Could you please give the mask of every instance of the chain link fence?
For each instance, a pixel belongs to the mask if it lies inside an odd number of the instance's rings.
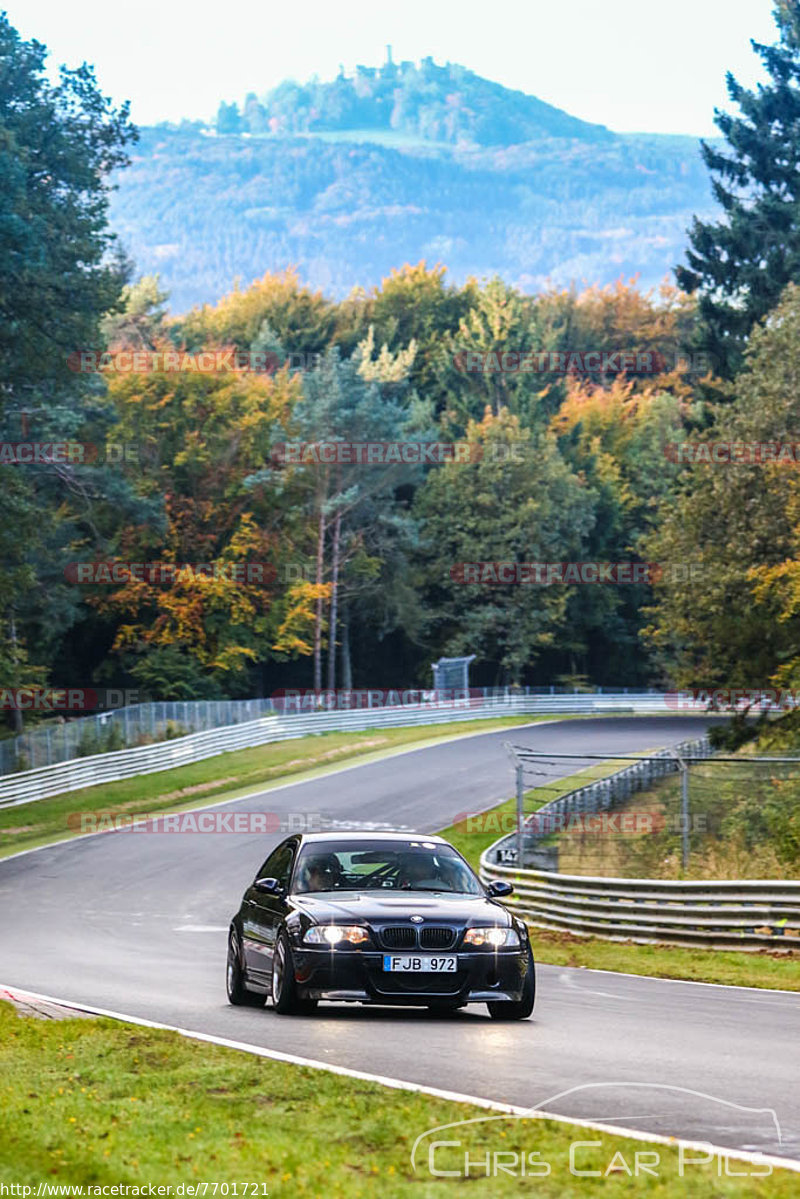
[[[520,862],[524,867],[574,876],[670,880],[800,879],[800,757],[714,753],[707,739],[680,744],[653,754],[613,759],[589,756],[542,754],[510,745],[522,799],[522,827],[496,846],[495,862]]]
[[[0,775],[35,769],[61,762],[136,746],[160,742],[207,730],[251,721],[276,712],[271,699],[249,699],[245,700],[177,701],[130,705],[94,715],[69,720],[49,719],[27,732],[0,742]]]
[[[195,733],[242,723],[284,712],[286,699],[261,698],[257,699],[198,701],[170,701],[130,705],[94,715],[70,719],[48,719],[21,735],[0,740],[0,775],[30,770],[74,759],[168,740]],[[603,687],[574,689],[565,687],[549,686],[518,688],[469,688],[469,696],[476,699],[508,699],[515,696],[552,697],[620,695],[643,696],[661,694],[648,689]]]

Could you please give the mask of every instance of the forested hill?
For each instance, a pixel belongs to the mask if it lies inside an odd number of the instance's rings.
[[[283,84],[260,100],[251,94],[242,105],[222,105],[214,128],[196,122],[143,129],[131,166],[120,174],[111,218],[140,274],[159,272],[175,312],[223,296],[238,277],[244,282],[293,264],[311,285],[339,297],[355,286],[371,287],[404,262],[445,262],[454,281],[495,274],[529,292],[545,286],[609,282],[637,274],[643,287],[659,284],[683,254],[691,216],[712,213],[707,174],[694,138],[615,134],[456,67],[424,63],[418,68],[387,66],[327,84]],[[399,73],[393,87],[385,72]]]
[[[362,130],[391,131],[409,138],[454,144],[511,145],[544,138],[567,138],[595,142],[614,138],[605,127],[583,121],[534,97],[489,81],[456,64],[437,65],[428,57],[418,65],[411,62],[396,64],[388,61],[380,68],[359,66],[352,77],[343,72],[331,83],[314,80],[304,85],[288,80],[258,99],[254,93],[248,94],[241,112],[236,104],[220,104],[216,127],[219,133],[289,134]]]

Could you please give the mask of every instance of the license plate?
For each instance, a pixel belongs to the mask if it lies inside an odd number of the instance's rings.
[[[440,956],[432,955],[394,955],[384,954],[383,959],[383,972],[457,972],[457,959],[455,955]]]

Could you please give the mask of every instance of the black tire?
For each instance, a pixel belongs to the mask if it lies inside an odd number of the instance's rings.
[[[226,972],[226,987],[228,999],[232,1005],[239,1006],[263,1007],[266,1002],[266,995],[253,992],[247,989],[242,961],[240,939],[236,929],[231,927],[228,940],[228,952]]]
[[[281,932],[277,938],[273,959],[272,990],[273,1004],[275,1011],[281,1014],[298,1015],[309,1014],[317,1008],[317,1000],[300,999],[297,994],[292,951],[286,934]]]
[[[491,1017],[498,1020],[516,1020],[527,1019],[533,1011],[535,1000],[535,973],[533,957],[529,946],[528,949],[528,964],[524,981],[522,999],[518,1001],[499,1001],[489,1002],[487,1006]]]

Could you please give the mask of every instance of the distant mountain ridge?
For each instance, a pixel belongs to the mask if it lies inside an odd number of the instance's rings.
[[[507,146],[545,138],[567,138],[592,142],[612,140],[615,135],[603,126],[583,121],[533,96],[482,78],[459,64],[436,65],[430,56],[417,64],[407,61],[396,64],[389,59],[380,67],[357,66],[352,78],[342,73],[332,82],[283,82],[260,99],[250,92],[240,112],[238,105],[221,103],[215,128],[218,133],[246,133],[277,136],[355,130],[389,131],[415,139],[456,145]]]
[[[259,102],[252,93],[243,106],[222,105],[214,128],[197,121],[145,128],[112,198],[111,219],[139,273],[160,273],[174,312],[221,297],[234,285],[294,265],[304,281],[336,298],[359,286],[369,288],[405,262],[443,263],[455,281],[496,274],[524,290],[608,282],[638,274],[643,287],[658,285],[683,256],[692,215],[710,217],[715,211],[697,139],[682,136],[622,135],[577,119],[534,98],[487,81],[462,67],[388,63],[327,84],[282,84]]]

